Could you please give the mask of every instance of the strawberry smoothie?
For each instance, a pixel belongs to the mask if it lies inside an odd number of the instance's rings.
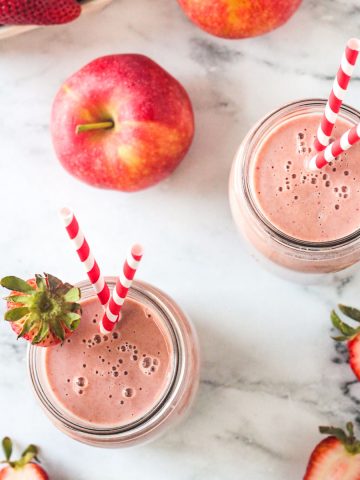
[[[308,282],[316,281],[320,274],[339,272],[357,264],[360,258],[360,143],[354,146],[320,171],[312,172],[307,169],[307,162],[314,154],[314,140],[325,106],[325,100],[304,100],[287,105],[265,117],[250,131],[239,148],[232,167],[229,188],[230,203],[234,219],[238,227],[253,248],[254,253],[260,252],[263,259],[272,261],[267,265],[275,267],[277,272],[291,279]],[[346,105],[341,110],[333,132],[333,137],[338,137],[359,121],[359,113]],[[309,273],[315,275],[310,280]]]
[[[80,421],[97,426],[127,425],[143,417],[156,407],[168,390],[173,372],[173,355],[171,343],[155,311],[133,299],[127,299],[123,308],[122,319],[117,329],[107,335],[100,335],[98,323],[104,311],[96,296],[82,301],[82,316],[80,326],[63,345],[47,349],[45,359],[45,370],[49,387],[62,406]]]
[[[283,233],[299,240],[311,242],[324,242],[333,241],[347,236],[360,228],[360,144],[355,146],[330,165],[317,172],[309,172],[305,167],[305,163],[313,151],[314,138],[321,119],[321,114],[310,114],[305,116],[292,118],[279,126],[267,136],[257,150],[253,166],[253,191],[258,207],[269,222]],[[339,118],[332,135],[337,138],[354,125],[349,122]]]

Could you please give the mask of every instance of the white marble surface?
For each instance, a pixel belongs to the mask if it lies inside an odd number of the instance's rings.
[[[327,95],[343,45],[349,36],[360,35],[358,0],[305,0],[297,15],[284,27],[262,38],[230,42],[207,36],[188,22],[174,0],[117,0],[102,14],[85,17],[73,25],[41,30],[0,43],[0,127],[1,275],[13,273],[26,277],[44,269],[73,282],[83,278],[83,272],[66,240],[55,211],[65,203],[74,207],[106,273],[116,273],[127,246],[133,239],[143,241],[147,249],[140,276],[169,292],[190,314],[199,332],[203,358],[200,394],[191,416],[184,424],[150,446],[124,451],[104,451],[78,444],[57,431],[42,414],[32,395],[26,373],[24,343],[17,343],[5,322],[0,325],[0,435],[11,434],[22,446],[31,441],[42,446],[42,456],[53,480],[110,480],[125,479],[190,480],[276,480],[301,478],[310,450],[319,438],[317,431],[318,424],[356,419],[359,390],[341,352],[337,354],[330,339],[329,310],[338,300],[359,305],[360,276],[326,287],[302,287],[271,276],[251,259],[241,245],[230,216],[227,198],[227,180],[232,157],[243,135],[260,116],[291,99]],[[139,52],[149,55],[176,76],[188,90],[196,109],[197,133],[192,150],[175,174],[167,181],[154,188],[132,195],[93,189],[74,180],[60,166],[53,153],[48,130],[51,101],[63,79],[96,56],[117,52]],[[359,108],[360,79],[358,70],[346,100]]]

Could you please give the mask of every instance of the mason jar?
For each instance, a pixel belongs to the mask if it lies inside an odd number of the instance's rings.
[[[163,292],[149,284],[139,281],[134,281],[127,297],[136,301],[146,308],[151,309],[157,314],[161,328],[166,335],[171,347],[171,370],[167,384],[158,402],[140,418],[128,424],[124,424],[119,421],[119,425],[105,426],[96,425],[78,418],[62,405],[52,390],[47,378],[45,364],[46,348],[30,345],[28,352],[28,369],[34,393],[41,406],[46,414],[57,428],[74,439],[93,446],[109,448],[127,447],[144,443],[153,439],[175,424],[188,412],[193,401],[198,387],[199,379],[199,349],[196,332],[189,319],[174,301]],[[81,302],[96,296],[92,286],[89,281],[83,281],[76,285],[81,289]],[[116,277],[107,277],[106,281],[111,291],[116,283]]]
[[[290,103],[272,112],[259,121],[248,133],[239,147],[232,165],[229,184],[229,197],[233,218],[238,228],[254,256],[273,271],[292,280],[299,281],[303,283],[316,283],[329,278],[329,274],[333,274],[347,276],[358,264],[360,257],[360,227],[348,236],[331,241],[317,242],[305,241],[288,235],[280,230],[268,220],[259,206],[254,193],[254,165],[257,153],[263,141],[286,122],[297,117],[314,114],[322,115],[327,101],[323,99],[307,99]],[[342,118],[353,126],[360,121],[360,112],[344,104],[340,110],[338,118]]]

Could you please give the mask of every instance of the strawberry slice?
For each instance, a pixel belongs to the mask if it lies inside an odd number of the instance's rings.
[[[360,380],[360,327],[355,328],[343,322],[338,314],[333,310],[331,313],[331,319],[333,326],[342,334],[332,338],[336,341],[346,341],[349,354],[349,359],[350,365],[357,378]],[[355,308],[343,305],[339,305],[340,311],[346,316],[356,322],[360,323],[360,310]]]
[[[354,437],[353,425],[350,421],[346,426],[346,432],[340,428],[328,427],[319,427],[320,433],[330,435],[319,443],[312,452],[303,480],[360,480],[360,442]]]
[[[0,24],[9,25],[48,25],[68,23],[76,19],[81,13],[81,5],[75,0],[0,0]]]
[[[5,437],[2,442],[2,444],[6,459],[3,463],[8,464],[0,472],[0,480],[50,480],[45,470],[39,465],[37,456],[38,452],[38,448],[34,445],[29,445],[25,451],[22,454],[20,459],[16,461],[11,461],[12,449],[12,442],[9,437]]]
[[[8,308],[4,316],[5,320],[11,323],[12,328],[18,336],[23,338],[38,346],[47,347],[61,343],[72,334],[79,324],[81,316],[81,308],[79,302],[81,294],[80,289],[63,282],[48,273],[43,276],[37,274],[34,279],[26,281],[14,276],[3,277],[0,281],[0,285],[12,291],[6,299]]]

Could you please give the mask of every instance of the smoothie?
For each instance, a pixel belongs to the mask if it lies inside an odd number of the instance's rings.
[[[321,119],[321,114],[311,114],[289,119],[274,130],[260,144],[253,162],[253,192],[258,208],[270,223],[282,232],[299,240],[311,242],[326,242],[336,240],[347,236],[360,228],[360,144],[356,145],[338,159],[318,172],[309,172],[305,167],[306,160],[314,154],[313,145],[316,132]],[[354,125],[340,118],[332,132],[336,138]]]
[[[247,135],[240,146],[232,166],[229,187],[229,195],[233,218],[258,260],[265,260],[265,266],[289,279],[307,283],[322,281],[322,274],[346,271],[360,261],[360,143],[354,146],[320,171],[312,172],[306,166],[309,159],[316,153],[313,146],[317,130],[326,104],[325,100],[311,99],[292,103],[273,112],[259,122]],[[342,106],[332,135],[336,138],[359,122],[360,113],[350,107]]]
[[[63,345],[47,349],[45,359],[45,372],[50,389],[63,407],[79,420],[87,424],[109,427],[114,426],[118,427],[132,423],[150,412],[161,400],[169,387],[173,369],[173,354],[170,340],[162,329],[161,324],[156,312],[129,297],[124,304],[121,323],[110,335],[100,335],[98,323],[104,311],[96,296],[82,301],[82,316],[80,326]]]

